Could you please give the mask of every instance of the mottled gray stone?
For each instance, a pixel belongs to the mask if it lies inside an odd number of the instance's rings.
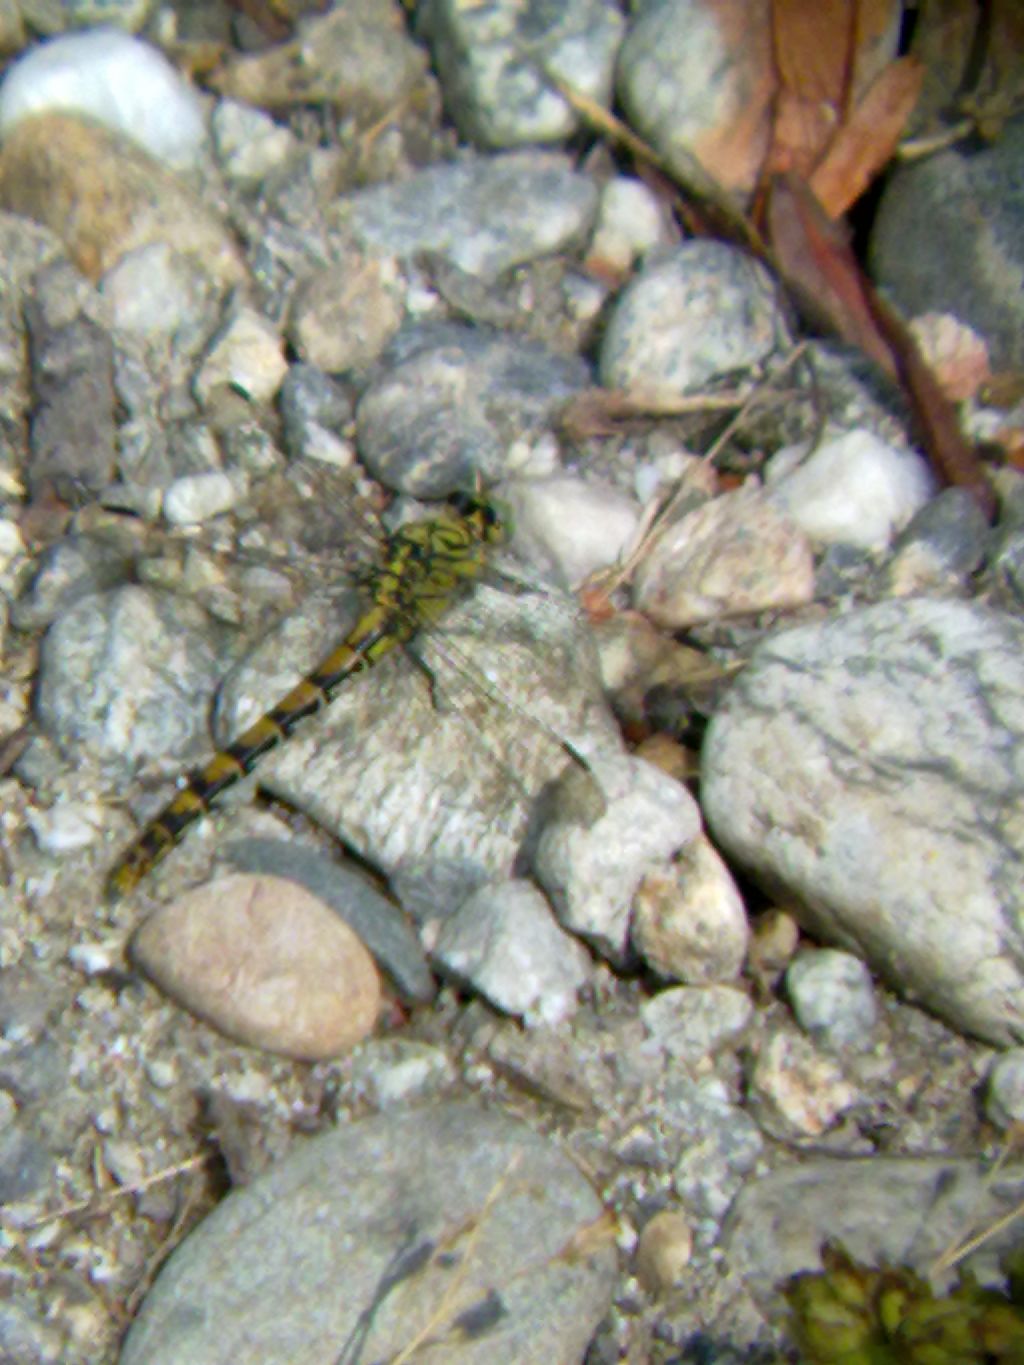
[[[994,1184],[977,1163],[937,1158],[902,1158],[832,1159],[819,1157],[779,1169],[747,1185],[736,1199],[722,1232],[721,1246],[728,1261],[760,1300],[772,1304],[773,1289],[790,1274],[821,1270],[820,1251],[825,1242],[841,1244],[856,1260],[875,1266],[885,1263],[927,1270],[935,1260],[964,1237],[965,1229],[989,1226],[1018,1202],[1024,1192],[1024,1174],[1020,1167],[1002,1170]],[[985,1242],[965,1263],[990,1281],[997,1257],[1018,1235],[1012,1225]]]
[[[388,486],[418,497],[444,497],[457,488],[471,486],[477,474],[491,485],[506,472],[510,447],[538,440],[548,432],[560,407],[589,382],[588,367],[579,358],[558,356],[539,343],[517,336],[457,324],[407,328],[394,339],[383,374],[364,391],[357,408],[357,442],[360,455],[372,473]]]
[[[1024,776],[1020,758],[1024,733],[1024,626],[1002,612],[957,602],[910,598],[866,608],[770,637],[732,688],[708,731],[702,757],[702,805],[718,843],[786,900],[809,933],[858,954],[898,989],[910,993],[955,1026],[1003,1045],[1024,1037],[1024,893],[1019,876],[1024,849]]]
[[[376,186],[351,194],[341,207],[342,221],[366,247],[407,259],[426,251],[437,252],[470,274],[492,279],[512,267],[568,248],[587,234],[597,208],[597,188],[590,178],[574,171],[568,158],[554,153],[525,152],[467,159],[431,167],[394,184]]]
[[[561,141],[578,129],[578,115],[553,85],[558,79],[598,104],[610,104],[614,59],[625,24],[618,6],[606,0],[562,0],[525,6],[518,0],[505,0],[485,6],[467,5],[456,0],[441,0],[429,8],[429,37],[447,105],[462,136],[485,148],[497,148]]]
[[[186,599],[127,585],[80,599],[56,620],[43,641],[36,706],[37,719],[62,749],[72,753],[80,746],[121,776],[130,776],[141,762],[168,757],[197,757],[207,745],[207,707],[217,677],[217,660],[206,615]]]
[[[460,1104],[383,1115],[312,1138],[248,1186],[234,1191],[175,1251],[150,1292],[125,1342],[119,1365],[318,1365],[344,1358],[356,1341],[366,1361],[388,1359],[411,1343],[436,1312],[438,1319],[418,1357],[442,1365],[490,1365],[501,1359],[523,1365],[576,1365],[609,1302],[617,1267],[611,1238],[599,1234],[602,1205],[576,1165],[525,1125]]]
[[[637,388],[682,395],[734,370],[752,369],[765,362],[779,348],[786,332],[778,290],[767,270],[749,254],[714,240],[695,240],[646,265],[622,292],[611,311],[601,347],[600,364],[602,382],[612,388]]]

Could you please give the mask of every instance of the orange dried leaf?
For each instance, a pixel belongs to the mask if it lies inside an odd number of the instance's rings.
[[[866,187],[892,156],[920,94],[924,73],[923,66],[913,57],[905,57],[891,63],[872,84],[849,118],[837,132],[824,156],[810,176],[810,186],[827,214],[833,218],[841,216],[860,196]]]

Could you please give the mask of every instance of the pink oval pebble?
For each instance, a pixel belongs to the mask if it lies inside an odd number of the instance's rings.
[[[380,980],[371,956],[356,935],[330,908],[296,883],[277,877],[237,874],[204,885],[157,910],[139,929],[132,940],[132,955],[137,964],[167,995],[221,1032],[243,1043],[302,1060],[330,1058],[350,1049],[373,1029],[380,1002]]]

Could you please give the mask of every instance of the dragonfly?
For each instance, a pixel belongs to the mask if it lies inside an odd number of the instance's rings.
[[[406,524],[386,538],[380,564],[365,573],[361,585],[369,604],[340,643],[275,705],[199,768],[186,775],[173,799],[143,829],[109,874],[108,893],[114,900],[132,891],[179,842],[193,823],[209,812],[215,799],[250,773],[269,751],[283,742],[301,722],[325,708],[348,680],[365,671],[443,617],[463,590],[481,575],[488,561],[489,551],[507,539],[509,521],[497,503],[478,492],[454,494],[445,513]]]

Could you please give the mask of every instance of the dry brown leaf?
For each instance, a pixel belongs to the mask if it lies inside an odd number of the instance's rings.
[[[839,129],[808,181],[820,203],[830,217],[838,218],[856,201],[893,154],[919,96],[924,70],[915,58],[905,57],[890,63],[874,82]]]

